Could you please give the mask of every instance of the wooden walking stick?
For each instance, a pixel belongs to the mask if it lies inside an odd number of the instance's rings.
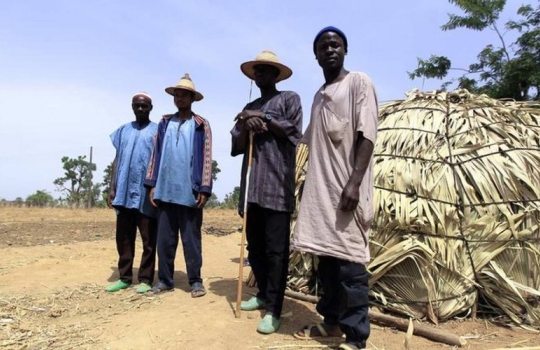
[[[250,178],[251,166],[252,162],[253,142],[253,131],[250,131],[249,136],[248,166],[247,168],[246,177],[244,198],[243,209],[243,220],[240,250],[239,273],[237,287],[237,291],[236,308],[235,317],[240,319],[241,313],[241,304],[242,294],[243,278],[244,256],[244,251],[246,236],[246,229],[248,209],[247,202],[248,204],[248,195]]]

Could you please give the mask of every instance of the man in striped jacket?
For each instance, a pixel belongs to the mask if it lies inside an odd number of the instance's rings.
[[[196,89],[187,73],[176,86],[166,88],[165,91],[174,97],[174,102],[179,111],[174,114],[164,115],[158,126],[158,130],[155,138],[153,154],[149,166],[145,185],[150,188],[149,196],[152,204],[159,208],[157,250],[159,260],[158,267],[158,281],[152,289],[153,294],[174,290],[174,264],[179,237],[179,231],[182,242],[188,279],[192,297],[200,297],[207,294],[201,279],[202,256],[201,228],[203,215],[202,210],[212,192],[212,167],[211,130],[208,121],[193,112],[191,106],[193,102],[202,100],[203,96]]]

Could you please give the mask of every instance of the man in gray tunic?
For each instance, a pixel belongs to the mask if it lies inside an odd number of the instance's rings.
[[[256,280],[259,291],[257,296],[241,303],[241,310],[251,311],[265,308],[266,312],[257,329],[260,333],[267,334],[273,333],[279,328],[288,271],[290,219],[294,207],[295,171],[296,145],[301,137],[302,123],[302,112],[300,98],[294,91],[277,91],[276,84],[292,75],[292,71],[286,66],[280,63],[276,55],[269,51],[263,51],[255,60],[243,63],[240,68],[246,76],[254,81],[261,91],[261,97],[247,104],[237,116],[235,127],[231,130],[232,138],[231,156],[243,154],[239,211],[243,216],[244,199],[246,188],[246,177],[248,161],[249,133],[253,131],[253,153],[247,198],[248,204],[246,231],[248,259]]]
[[[364,73],[347,71],[343,66],[348,44],[345,34],[335,27],[326,27],[317,34],[313,46],[316,58],[323,71],[325,82],[315,95],[312,107],[310,123],[301,142],[305,142],[309,148],[308,167],[292,245],[294,249],[317,255],[319,259],[318,271],[324,293],[317,306],[317,311],[325,318],[322,324],[306,327],[294,335],[298,338],[305,339],[346,335],[346,342],[338,349],[360,349],[365,347],[370,331],[368,316],[368,274],[366,267],[370,260],[368,239],[373,215],[373,151],[376,139],[378,112],[376,93],[370,78]]]

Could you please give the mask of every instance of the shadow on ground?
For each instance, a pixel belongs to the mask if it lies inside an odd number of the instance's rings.
[[[293,336],[293,334],[307,324],[314,324],[322,321],[315,310],[315,305],[287,297],[285,297],[284,306],[282,312],[282,320],[281,325],[277,333],[280,334]],[[234,316],[235,312],[237,295],[237,279],[218,279],[209,281],[208,286],[211,293],[225,297],[229,304],[231,312]],[[245,282],[242,288],[242,300],[246,300],[258,293],[257,288],[246,287]],[[253,318],[253,316],[260,318],[265,314],[264,310],[250,311],[241,311],[242,317],[246,317]]]

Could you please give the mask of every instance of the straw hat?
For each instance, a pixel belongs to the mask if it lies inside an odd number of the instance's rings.
[[[252,61],[248,61],[243,63],[240,67],[242,72],[250,79],[254,80],[254,67],[257,65],[269,65],[278,68],[279,74],[276,79],[276,83],[280,81],[284,80],[288,78],[292,75],[292,70],[288,67],[280,63],[278,57],[272,51],[264,50]]]
[[[175,86],[169,87],[168,87],[164,90],[169,94],[174,96],[174,94],[177,89],[181,89],[190,91],[194,93],[194,99],[195,101],[199,101],[203,99],[203,95],[200,92],[196,91],[195,87],[188,73],[186,73]]]

